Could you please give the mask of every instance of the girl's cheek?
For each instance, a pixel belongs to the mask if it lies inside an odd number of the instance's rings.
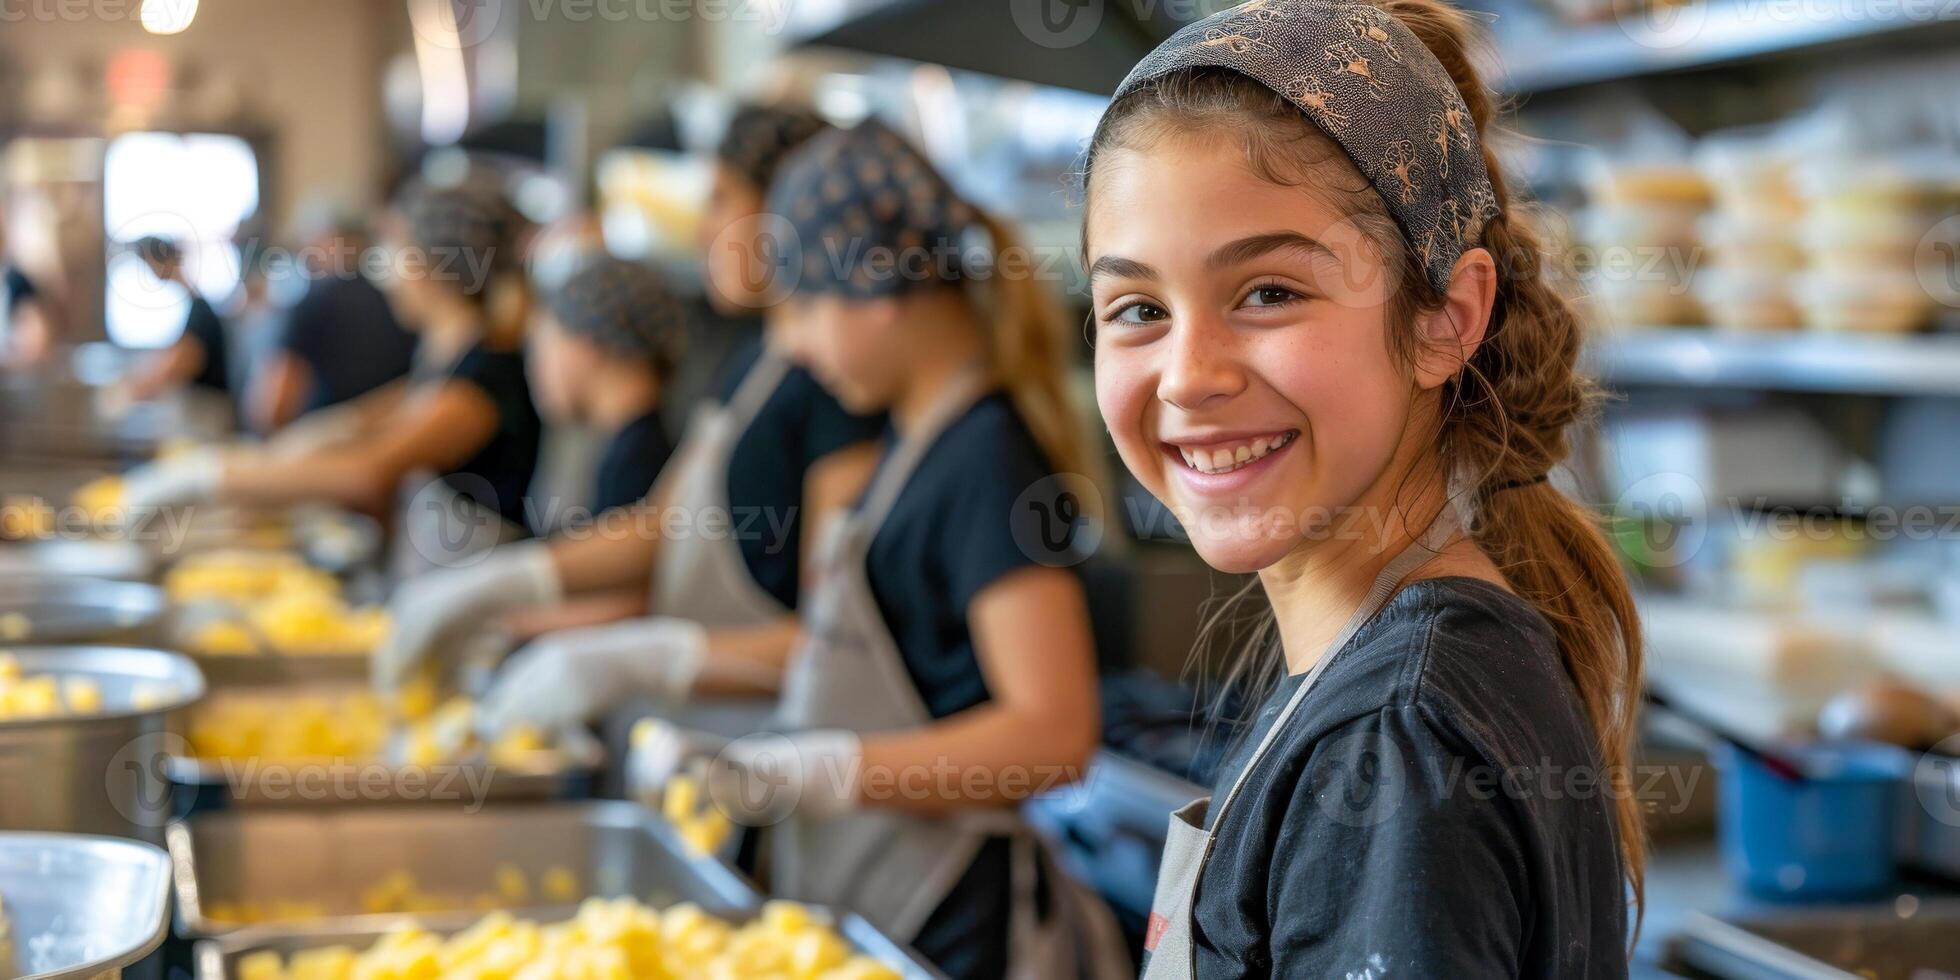
[[[1150,462],[1156,455],[1146,451],[1154,439],[1148,431],[1149,409],[1156,388],[1155,373],[1150,360],[1143,353],[1103,346],[1096,349],[1095,378],[1098,407],[1106,427],[1121,456],[1134,475],[1147,481],[1152,477]]]

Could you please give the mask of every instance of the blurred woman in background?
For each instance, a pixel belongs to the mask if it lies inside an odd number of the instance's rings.
[[[771,895],[852,908],[956,977],[1073,976],[1076,926],[1097,907],[1056,871],[1016,812],[1026,796],[1079,778],[1099,740],[1094,644],[1077,554],[1015,520],[1029,506],[1058,507],[1063,475],[1091,468],[1065,393],[1066,329],[1046,285],[1000,262],[1024,259],[1005,228],[963,202],[920,154],[880,123],[823,136],[776,184],[768,210],[790,224],[785,256],[797,284],[787,308],[795,354],[849,410],[891,413],[882,459],[858,506],[826,535],[815,559],[819,575],[794,655],[768,665],[785,674],[776,718],[790,733],[721,743],[670,727],[657,728],[637,746],[631,769],[638,787],[652,796],[693,759],[720,753],[710,780],[718,806],[769,828]],[[1122,954],[1104,947],[1088,962],[1121,972]],[[697,687],[708,691],[718,672],[712,658]]]
[[[233,391],[229,366],[231,351],[223,320],[186,275],[182,250],[173,240],[147,235],[129,246],[144,263],[159,284],[174,284],[188,295],[187,315],[178,337],[169,346],[141,361],[119,385],[117,397],[125,401],[143,402],[188,386],[201,389],[230,399]]]
[[[140,468],[125,480],[124,504],[131,508],[212,501],[270,505],[320,500],[399,518],[396,569],[404,575],[460,560],[472,552],[522,535],[526,491],[538,458],[541,422],[533,404],[524,367],[520,219],[507,201],[482,187],[410,190],[400,206],[399,229],[387,246],[392,258],[389,299],[420,339],[417,369],[407,381],[371,392],[350,404],[337,440],[288,452],[205,449]]]
[[[782,341],[768,278],[754,273],[756,256],[773,247],[759,218],[764,195],[782,161],[824,125],[805,111],[755,106],[738,111],[717,151],[715,188],[700,228],[709,292],[727,312],[762,311],[771,321],[763,338],[737,355],[720,389],[720,399],[695,413],[671,464],[647,499],[628,512],[601,517],[595,533],[509,547],[472,567],[433,577],[399,594],[392,607],[397,627],[373,659],[376,685],[390,689],[434,651],[458,649],[455,642],[493,622],[579,596],[636,589],[656,616],[615,623],[620,607],[599,601],[572,615],[554,614],[554,625],[597,624],[549,633],[511,658],[484,704],[493,724],[528,722],[550,727],[592,720],[632,698],[665,699],[690,691],[712,644],[737,656],[779,659],[795,639],[805,534],[856,496],[875,460],[871,446],[883,422],[849,414],[779,350]],[[775,676],[766,670],[735,693],[767,694]]]

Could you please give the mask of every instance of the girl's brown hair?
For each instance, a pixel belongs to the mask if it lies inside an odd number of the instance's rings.
[[[1596,515],[1543,481],[1546,474],[1569,455],[1571,431],[1591,417],[1598,389],[1575,369],[1584,331],[1575,307],[1548,281],[1543,242],[1523,207],[1510,199],[1488,139],[1498,108],[1471,61],[1481,37],[1463,13],[1439,0],[1367,0],[1405,25],[1445,67],[1471,110],[1501,213],[1464,239],[1495,258],[1498,286],[1485,338],[1460,375],[1443,387],[1438,449],[1458,498],[1470,513],[1469,532],[1515,591],[1543,613],[1555,632],[1565,667],[1589,716],[1615,794],[1621,862],[1637,908],[1644,908],[1644,820],[1631,788],[1631,761],[1643,674],[1640,627],[1630,587]],[[1173,74],[1125,95],[1105,113],[1086,156],[1084,190],[1097,155],[1114,147],[1144,145],[1168,135],[1198,132],[1239,138],[1254,171],[1276,182],[1303,185],[1329,199],[1380,251],[1395,289],[1388,307],[1393,353],[1409,362],[1419,351],[1417,317],[1442,309],[1444,300],[1412,259],[1412,246],[1366,178],[1292,103],[1242,75],[1221,69]],[[1231,622],[1227,615],[1214,614],[1206,629]],[[1270,619],[1258,635],[1271,638]]]

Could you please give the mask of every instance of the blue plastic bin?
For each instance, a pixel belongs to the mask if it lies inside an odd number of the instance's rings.
[[[1896,747],[1861,742],[1784,747],[1781,753],[1803,765],[1812,778],[1801,782],[1786,781],[1732,746],[1722,746],[1717,757],[1721,775],[1720,839],[1724,862],[1730,874],[1749,891],[1766,898],[1799,900],[1856,898],[1881,893],[1894,883],[1898,817],[1904,779],[1911,769],[1911,755]]]

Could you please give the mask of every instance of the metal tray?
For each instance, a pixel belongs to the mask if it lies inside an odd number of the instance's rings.
[[[1918,905],[1910,918],[1901,917],[1893,908],[1828,908],[1768,912],[1753,916],[1719,919],[1699,912],[1690,913],[1670,947],[1670,959],[1682,965],[1725,980],[1922,980],[1954,975],[1960,964],[1960,904],[1950,900],[1928,900]]]
[[[147,550],[132,542],[61,538],[0,543],[0,577],[39,576],[87,577],[137,582],[149,580],[156,571],[156,560]]]
[[[302,900],[321,904],[333,920],[346,924],[361,916],[361,893],[395,872],[409,872],[422,892],[465,897],[495,891],[494,870],[505,863],[522,870],[531,883],[555,865],[573,871],[586,896],[632,896],[664,905],[688,900],[717,913],[745,914],[757,908],[760,900],[747,881],[719,861],[691,854],[668,826],[639,806],[622,800],[501,806],[482,810],[376,807],[311,810],[215,811],[174,822],[165,831],[175,878],[178,935],[198,940],[239,931],[237,926],[211,920],[206,913],[214,902]]]
[[[167,607],[163,591],[147,584],[90,578],[35,575],[0,578],[0,616],[25,616],[25,634],[0,633],[0,648],[12,643],[54,644],[101,643],[142,644],[156,639]]]
[[[0,833],[0,891],[10,920],[14,955],[12,962],[0,962],[0,976],[39,980],[113,977],[157,947],[166,935],[170,869],[166,855],[154,846],[133,841],[82,835],[33,833]]]
[[[303,950],[332,945],[348,945],[363,949],[381,937],[390,927],[405,918],[414,918],[423,928],[445,935],[461,931],[481,917],[477,914],[430,916],[366,916],[334,922],[288,927],[265,926],[239,930],[221,938],[198,941],[194,952],[196,980],[228,980],[237,975],[238,960],[253,953],[272,950],[286,957]],[[885,936],[859,915],[826,910],[839,934],[860,954],[870,956],[891,968],[906,980],[944,980],[944,975],[909,950]],[[573,906],[527,910],[521,915],[539,921],[560,921],[571,917],[577,911]],[[723,915],[737,921],[747,918],[747,914]]]
[[[211,688],[268,687],[315,684],[366,685],[370,674],[370,658],[366,655],[280,654],[270,642],[258,638],[259,652],[247,654],[211,654],[198,651],[190,642],[197,630],[215,620],[234,621],[256,636],[246,611],[231,603],[216,600],[174,604],[167,625],[168,643],[196,660]]]

